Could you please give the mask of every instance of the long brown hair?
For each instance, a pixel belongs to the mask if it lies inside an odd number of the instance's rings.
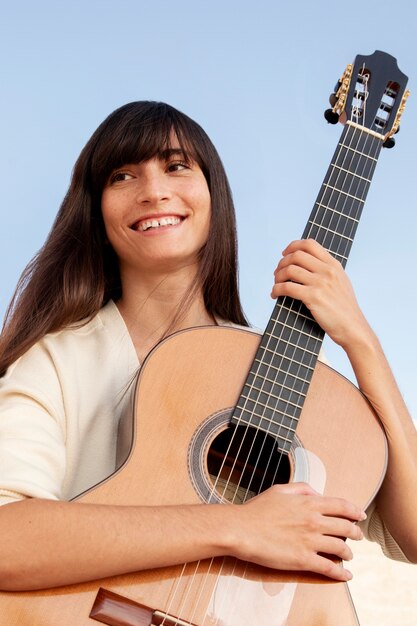
[[[214,146],[202,128],[187,116],[167,104],[143,101],[130,103],[114,111],[96,130],[82,151],[75,165],[70,185],[45,244],[24,270],[7,311],[0,343],[0,376],[4,375],[8,366],[45,335],[94,316],[109,299],[117,300],[122,293],[117,258],[112,248],[107,244],[101,210],[102,191],[113,170],[129,163],[138,163],[160,155],[168,147],[174,134],[185,152],[199,164],[206,178],[211,196],[211,221],[208,239],[200,254],[199,270],[194,288],[202,286],[207,312],[238,324],[247,325],[238,294],[237,277],[237,250],[235,216],[232,197],[224,168]]]

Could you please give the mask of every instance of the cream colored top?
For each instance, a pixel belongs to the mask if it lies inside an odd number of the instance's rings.
[[[129,410],[133,389],[133,383],[140,364],[126,325],[114,302],[110,301],[93,319],[83,326],[75,326],[46,336],[12,365],[0,382],[0,505],[28,497],[70,500],[114,472],[116,464],[116,446],[119,421]],[[362,526],[368,538],[381,544],[384,554],[398,560],[407,560],[387,530],[373,504],[368,511],[368,518]]]

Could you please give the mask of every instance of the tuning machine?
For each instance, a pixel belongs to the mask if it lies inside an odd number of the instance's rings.
[[[328,109],[324,112],[324,116],[327,122],[331,124],[336,124],[339,122],[345,107],[347,94],[348,92],[352,75],[353,65],[349,64],[344,73],[336,85],[333,92],[329,98],[329,102],[332,108]]]
[[[389,137],[383,142],[382,146],[385,148],[390,149],[394,147],[395,145],[395,140],[393,137]]]

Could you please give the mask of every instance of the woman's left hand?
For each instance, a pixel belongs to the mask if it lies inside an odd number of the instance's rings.
[[[313,239],[292,241],[283,252],[283,256],[274,272],[275,282],[271,293],[271,297],[287,296],[300,300],[306,305],[322,329],[337,343],[345,348],[355,339],[362,338],[370,332],[369,326],[358,304],[350,281],[341,264],[326,250]]]

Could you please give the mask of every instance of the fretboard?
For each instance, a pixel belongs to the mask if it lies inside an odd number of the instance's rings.
[[[289,453],[301,412],[325,333],[314,320],[310,312],[300,301],[285,297],[278,299],[260,344],[232,418],[232,423],[249,425],[277,437],[279,451]],[[382,139],[347,123],[344,129],[310,216],[302,237],[315,239],[322,245],[345,267],[382,145]]]

